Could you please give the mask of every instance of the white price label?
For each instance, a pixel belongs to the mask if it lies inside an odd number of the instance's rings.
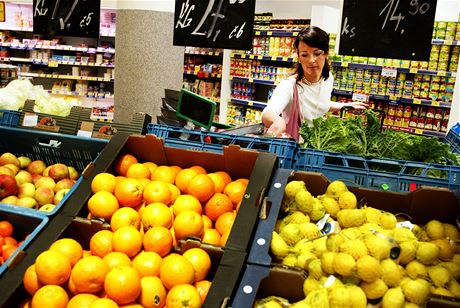
[[[78,129],[77,136],[92,138],[90,137],[92,137],[92,133],[91,131],[79,130]]]
[[[395,78],[397,77],[397,70],[393,68],[384,68],[386,67],[382,68],[381,76]]]
[[[330,275],[326,281],[325,280],[324,287],[326,288],[332,286],[332,285],[335,281],[338,278],[334,277],[336,276]]]
[[[23,122],[23,126],[27,126],[32,127],[37,126],[38,122],[38,115],[32,114],[26,114],[24,117]]]
[[[359,93],[353,93],[352,98],[353,101],[367,102],[369,97],[367,94]]]
[[[398,222],[396,225],[397,228],[406,228],[410,230],[412,230],[414,226],[410,221],[401,221],[403,222]]]
[[[319,230],[322,230],[327,222],[329,217],[330,217],[330,214],[326,214],[316,223],[318,224],[316,224]]]

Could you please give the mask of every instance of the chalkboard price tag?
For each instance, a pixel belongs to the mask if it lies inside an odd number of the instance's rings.
[[[101,0],[33,0],[33,32],[37,34],[47,34],[53,36],[69,36],[80,37],[99,38]]]
[[[393,68],[387,68],[383,67],[382,70],[381,75],[385,77],[387,77],[396,78],[397,76],[397,70]]]
[[[344,55],[361,56],[385,58],[429,61],[431,43],[437,0],[407,0],[403,1],[397,0],[344,0],[340,32],[339,54]]]
[[[252,46],[253,24],[254,20],[255,0],[175,0],[174,25],[174,31],[173,44],[181,46],[190,46],[249,50]]]

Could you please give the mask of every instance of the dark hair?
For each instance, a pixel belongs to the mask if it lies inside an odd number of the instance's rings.
[[[301,30],[297,36],[295,40],[294,45],[298,53],[299,45],[301,41],[312,47],[318,48],[328,54],[329,48],[329,35],[325,31],[318,27],[313,26],[309,26]],[[295,64],[295,74],[297,74],[297,81],[299,81],[303,78],[304,74],[302,66],[299,62]],[[328,62],[326,59],[322,72],[322,76],[325,80],[329,77],[330,67]]]

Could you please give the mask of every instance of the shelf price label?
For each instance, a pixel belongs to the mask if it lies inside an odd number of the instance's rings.
[[[348,68],[349,64],[348,62],[342,62],[342,65],[341,66],[346,68],[347,66]]]
[[[250,55],[249,57],[250,59],[254,59],[254,55]]]
[[[408,72],[415,74],[419,71],[418,70],[417,68],[410,68],[410,71]]]
[[[255,35],[260,35],[262,33],[259,31],[255,31]]]
[[[282,61],[288,61],[288,57],[282,57]]]
[[[389,68],[383,67],[382,70],[381,75],[385,77],[397,78],[397,69],[393,68]]]
[[[413,99],[413,104],[421,104],[421,99]]]
[[[273,32],[272,34],[272,31],[268,31],[267,34],[268,36],[272,36]]]
[[[440,106],[440,102],[438,101],[432,101],[431,105],[434,106],[439,107]]]
[[[48,67],[58,67],[58,63],[59,64],[57,60],[50,60],[48,63]]]
[[[438,71],[437,74],[437,76],[440,76],[445,77],[446,76],[446,72],[444,71]]]
[[[246,104],[249,106],[253,106],[255,104],[251,101],[250,101]]]
[[[446,45],[453,45],[453,41],[451,40],[445,40],[444,43]]]
[[[421,135],[423,135],[423,130],[421,129],[415,129],[415,133]]]
[[[367,94],[359,93],[353,93],[352,98],[353,101],[366,102],[368,101],[369,97]]]

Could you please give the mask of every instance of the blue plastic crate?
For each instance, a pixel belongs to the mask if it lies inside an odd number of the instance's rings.
[[[450,148],[451,152],[455,153],[460,154],[460,132],[456,130],[454,130],[455,126],[451,129],[450,129],[444,140],[444,142],[448,143],[450,146]],[[456,124],[456,126],[460,126],[459,124]]]
[[[1,110],[0,108],[0,126],[14,127],[18,126],[21,113],[22,112],[11,110]]]
[[[379,159],[360,156],[308,149],[298,149],[294,170],[299,170],[316,172],[320,172],[324,174],[331,180],[345,180],[349,185],[380,189],[398,192],[405,192],[414,190],[422,185],[448,188],[454,190],[460,190],[460,166],[433,164],[400,160],[383,159]],[[434,177],[433,174],[438,174],[442,177]]]
[[[460,123],[456,123],[451,129],[452,130],[458,134],[460,134]]]
[[[62,163],[68,166],[73,166],[77,171],[82,172],[89,163],[95,160],[108,142],[108,140],[80,137],[55,133],[51,133],[34,130],[0,127],[0,153],[10,152],[18,156],[26,156],[34,160],[43,160],[48,165],[58,163]],[[54,215],[63,205],[81,182],[81,176],[70,190],[53,210],[49,212],[42,212],[48,215]]]
[[[22,244],[16,250],[0,267],[0,277],[15,263],[16,259],[20,260],[19,255],[24,253],[27,248],[34,239],[42,230],[47,224],[49,220],[48,217],[42,214],[43,212],[36,211],[19,207],[2,204],[0,204],[0,221],[5,220],[9,221],[13,225],[14,229],[13,235],[18,242],[24,240]]]
[[[251,149],[263,152],[268,152],[276,154],[279,160],[279,167],[284,168],[292,168],[294,165],[294,161],[298,146],[295,140],[279,138],[264,138],[233,135],[223,132],[219,133],[194,130],[189,130],[178,127],[154,124],[148,124],[148,133],[164,139],[166,145],[173,147],[198,150],[203,151],[210,151],[218,153],[222,153],[222,147],[230,144],[238,145],[243,148]]]

